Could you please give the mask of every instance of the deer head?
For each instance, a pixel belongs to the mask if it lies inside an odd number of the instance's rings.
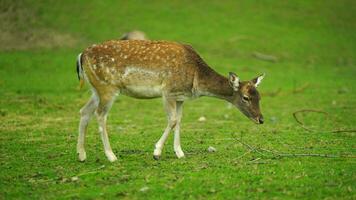
[[[239,77],[234,73],[230,72],[229,75],[229,83],[233,90],[233,96],[230,102],[238,108],[243,114],[256,123],[261,124],[263,124],[264,120],[263,121],[263,116],[261,113],[259,104],[260,98],[259,92],[256,89],[261,82],[264,77],[264,74],[257,77],[249,81],[240,81]]]

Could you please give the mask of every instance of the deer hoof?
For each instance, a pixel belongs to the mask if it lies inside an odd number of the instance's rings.
[[[107,152],[105,153],[107,157],[110,162],[114,162],[118,159],[117,158],[113,152]]]
[[[84,162],[86,159],[86,152],[85,151],[82,151],[78,152],[78,158],[80,162]]]
[[[180,160],[180,158],[184,158],[185,156],[183,151],[178,151],[177,150],[176,155]]]
[[[155,160],[159,160],[161,156],[161,149],[157,148],[154,150],[153,157]]]
[[[159,160],[160,159],[160,155],[153,155],[154,160]]]

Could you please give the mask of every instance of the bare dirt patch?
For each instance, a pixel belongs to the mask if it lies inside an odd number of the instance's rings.
[[[47,28],[41,27],[40,21],[38,17],[35,12],[22,3],[17,1],[5,1],[0,1],[0,51],[22,50],[44,48],[72,47],[78,43],[78,39],[70,34]]]

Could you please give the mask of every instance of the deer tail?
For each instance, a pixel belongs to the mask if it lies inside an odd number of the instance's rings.
[[[77,74],[78,78],[80,82],[79,89],[81,89],[83,87],[84,83],[84,78],[82,64],[82,53],[80,53],[77,58],[76,66]]]

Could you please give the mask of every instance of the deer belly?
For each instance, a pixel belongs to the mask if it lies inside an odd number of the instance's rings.
[[[121,89],[121,93],[125,95],[130,96],[136,98],[146,99],[149,98],[154,98],[161,97],[162,95],[162,86],[160,85],[127,85],[125,88]]]
[[[129,66],[125,68],[124,72],[121,77],[122,86],[120,92],[125,95],[137,98],[154,98],[162,96],[162,85],[161,72],[149,69],[143,67]]]

